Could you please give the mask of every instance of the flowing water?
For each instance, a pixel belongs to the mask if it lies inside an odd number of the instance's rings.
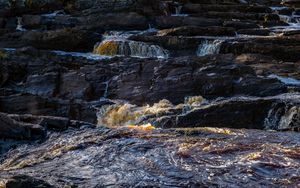
[[[131,31],[133,32],[110,32],[105,35],[104,34],[104,39],[102,42],[95,45],[93,53],[101,55],[112,56],[129,56],[133,57],[150,58],[168,58],[169,54],[169,52],[158,45],[135,41],[129,40],[128,39],[131,35],[139,33],[140,34],[146,32],[153,32],[153,31],[152,27],[148,30],[143,32]]]
[[[23,28],[22,21],[22,17],[18,17],[17,20],[17,25],[16,30],[19,31],[25,31],[27,30]]]
[[[275,78],[279,80],[283,83],[290,86],[300,86],[300,80],[299,80],[292,78],[288,77],[284,77],[273,74],[268,76],[270,78]]]
[[[110,58],[109,56],[100,55],[92,53],[88,53],[74,52],[57,51],[56,51],[50,51],[58,55],[65,56],[81,57],[92,60],[100,60]]]
[[[269,7],[274,11],[272,12],[279,15],[280,21],[281,21],[285,23],[289,25],[287,26],[278,26],[271,28],[274,29],[274,32],[282,32],[289,31],[300,30],[300,15],[297,15],[295,10],[291,15],[284,15],[279,13],[280,10],[283,10],[287,8],[288,7],[281,6],[283,7]]]
[[[94,129],[86,128],[79,130],[69,130],[62,133],[51,133],[48,140],[41,144],[25,145],[7,154],[6,160],[2,161],[0,168],[0,176],[4,178],[9,173],[25,174],[42,179],[58,187],[170,187],[210,187],[214,185],[222,185],[222,187],[259,187],[263,185],[267,187],[297,187],[300,182],[299,174],[300,170],[299,152],[300,135],[296,133],[281,133],[263,132],[255,130],[239,130],[208,128],[165,130],[139,131],[124,129],[116,129],[112,130],[101,127]]]
[[[171,14],[171,16],[180,16],[185,17],[190,15],[187,14],[182,14],[182,10],[183,6],[181,5],[177,5],[179,6],[175,6],[175,14]]]
[[[217,54],[219,53],[221,46],[224,41],[219,39],[212,40],[208,39],[204,39],[206,40],[202,41],[198,48],[197,52],[197,56],[201,56]]]

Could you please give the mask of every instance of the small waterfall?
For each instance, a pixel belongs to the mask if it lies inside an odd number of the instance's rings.
[[[283,83],[287,85],[294,86],[298,86],[300,85],[300,81],[293,78],[288,77],[284,77],[273,74],[272,74],[267,77],[272,78],[273,78],[277,79]]]
[[[22,17],[18,17],[17,20],[17,25],[16,30],[19,31],[25,31],[27,30],[23,28],[22,21]]]
[[[181,14],[182,6],[180,5],[178,6],[176,6],[175,9],[175,13],[176,15],[180,15]]]
[[[279,11],[284,9],[287,7],[271,7],[271,8],[275,14],[277,14],[282,22],[289,24],[289,26],[284,26],[283,29],[284,30],[286,31],[289,30],[296,30],[294,29],[298,30],[300,26],[300,16],[295,13],[297,12],[294,12],[290,15],[284,15],[280,14],[280,12]],[[282,29],[283,28],[279,29],[279,31],[283,30]]]
[[[109,83],[111,81],[107,81],[103,83],[105,85],[105,89],[103,95],[100,99],[100,101],[105,101],[106,100],[108,95]]]
[[[287,23],[291,23],[292,21],[292,17],[291,16],[283,15],[279,15],[280,21]]]
[[[131,41],[124,40],[120,41],[116,40],[106,40],[96,45],[94,49],[94,53],[102,55],[113,56],[130,56],[134,57],[151,58],[167,58],[168,56],[168,51],[164,49],[157,45],[148,44],[143,42]]]
[[[290,130],[294,128],[300,128],[300,107],[289,104],[287,104],[284,102],[280,103],[278,103],[273,105],[268,114],[267,118],[265,119],[264,126],[266,129],[275,130]]]
[[[176,6],[175,7],[175,14],[170,15],[173,16],[188,16],[188,14],[182,14],[182,10],[183,6],[182,5],[178,5]]]
[[[199,46],[197,52],[197,56],[201,56],[217,54],[219,53],[221,46],[224,41],[222,40],[217,39],[215,40],[209,40],[207,39],[203,41]]]

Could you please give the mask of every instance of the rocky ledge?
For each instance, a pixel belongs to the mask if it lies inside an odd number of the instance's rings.
[[[299,158],[300,102],[300,12],[298,1],[276,0],[131,0],[0,0],[0,187],[171,187],[300,187],[298,172]]]

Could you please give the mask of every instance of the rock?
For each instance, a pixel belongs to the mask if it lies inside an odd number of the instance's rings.
[[[271,9],[267,6],[255,5],[251,6],[247,5],[236,5],[238,4],[233,5],[227,4],[229,5],[223,4],[215,4],[211,5],[203,4],[196,4],[188,3],[183,6],[182,11],[183,12],[188,14],[193,13],[197,13],[213,11],[220,12],[235,12],[252,13],[258,13],[262,12],[267,13],[271,13]]]
[[[85,23],[86,24],[91,25],[88,27],[90,27],[94,30],[104,29],[107,30],[145,30],[149,28],[149,26],[146,17],[137,13],[133,12],[127,12],[129,13],[102,14],[98,14],[89,16]]]
[[[68,127],[70,123],[70,120],[68,118],[56,117],[44,117],[46,116],[42,117],[40,122],[39,124],[44,127],[46,127],[50,129],[62,130],[66,130]]]
[[[92,89],[90,84],[86,81],[85,76],[86,75],[81,75],[75,72],[69,72],[71,73],[63,74],[62,76],[59,91],[59,95],[63,97],[63,98],[80,99],[88,99],[91,95]]]
[[[95,129],[87,128],[80,130],[71,130],[56,134],[52,134],[50,138],[41,143],[15,149],[6,154],[1,163],[0,170],[0,179],[9,179],[12,175],[25,173],[30,171],[30,175],[36,180],[25,180],[29,178],[16,178],[26,182],[36,182],[40,179],[44,181],[37,184],[44,185],[46,181],[57,187],[106,187],[112,185],[116,187],[132,187],[138,185],[145,187],[163,187],[167,185],[171,187],[208,187],[222,185],[226,187],[243,185],[248,186],[258,186],[262,184],[269,186],[284,186],[286,177],[290,177],[298,171],[300,166],[297,162],[286,170],[281,163],[286,159],[292,160],[298,157],[299,148],[297,144],[300,137],[298,133],[288,132],[277,133],[272,131],[220,128],[155,129],[151,131],[145,131],[126,128],[119,128],[111,129],[99,127]],[[268,181],[269,174],[261,173],[262,170],[269,170],[275,168],[276,172]],[[236,163],[237,159],[244,161],[256,161],[248,164]],[[248,177],[249,170],[261,176]],[[231,173],[225,174],[217,167],[224,166],[223,170]],[[29,183],[31,188],[37,183]],[[295,181],[292,185],[297,185],[299,181]],[[273,162],[266,164],[266,159]],[[281,148],[288,148],[283,152]],[[156,180],[150,182],[148,178]],[[234,165],[225,166],[229,163]],[[93,170],[93,173],[86,173]],[[236,178],[237,176],[245,179]],[[105,174],[102,173],[105,168]],[[115,178],[117,176],[122,179]]]
[[[43,96],[48,97],[53,97],[58,92],[58,88],[57,88],[59,84],[57,83],[60,81],[59,78],[59,74],[55,73],[47,73],[43,75],[31,75],[28,77],[26,82],[24,86],[24,92],[29,93],[35,95]]]
[[[5,24],[5,22],[4,18],[1,18],[0,16],[0,28],[4,28]]]
[[[101,35],[85,30],[80,30],[75,28],[73,29],[64,29],[53,31],[48,31],[44,32],[38,31],[31,31],[23,33],[14,33],[5,35],[0,38],[0,46],[9,47],[17,47],[32,46],[39,49],[50,49],[54,50],[75,51],[92,51],[94,45],[97,41],[101,40]],[[10,39],[12,37],[15,39]]]
[[[42,180],[36,179],[32,177],[24,175],[17,175],[12,177],[7,180],[6,179],[5,187],[8,188],[43,188],[53,188],[55,187]]]
[[[221,51],[220,53],[233,53],[239,55],[245,53],[259,53],[265,55],[273,56],[274,58],[286,61],[296,61],[299,59],[299,55],[300,47],[297,42],[299,40],[296,36],[295,38],[291,37],[281,37],[271,38],[265,37],[267,38],[261,38],[237,41],[227,41],[222,44]],[[292,48],[290,47],[293,46]]]
[[[164,16],[162,17],[157,17],[156,20],[156,27],[162,29],[175,27],[188,26],[209,27],[212,26],[221,26],[222,24],[223,23],[219,20],[215,19],[207,19],[196,17],[178,17],[168,16]]]
[[[17,27],[17,18],[10,18],[6,20],[5,24],[5,28],[8,29],[16,29]]]
[[[22,18],[22,24],[24,28],[29,29],[33,29],[37,28],[41,25],[42,21],[42,16],[38,15],[23,15]]]
[[[222,35],[229,36],[233,36],[235,35],[235,31],[233,28],[215,27],[204,27],[188,26],[184,26],[186,27],[182,27],[171,29],[160,30],[158,33],[158,35],[163,36],[199,36],[199,35],[203,36],[207,35],[208,36],[224,36]]]
[[[72,102],[72,101],[49,99],[27,94],[18,94],[16,95],[4,96],[0,96],[0,111],[3,112],[13,114],[26,114],[41,115],[61,117],[67,117],[71,119],[78,120],[87,121],[85,122],[95,123],[97,119],[95,109],[92,108],[91,104],[84,101],[76,101]]]
[[[250,66],[255,70],[258,75],[262,76],[279,75],[287,78],[291,77],[296,79],[300,79],[300,66],[298,63],[288,62],[282,62],[275,59],[269,56],[258,54],[245,54],[238,56],[235,58],[235,62],[245,64]]]
[[[286,130],[299,130],[300,111],[299,94],[285,94],[272,97],[236,97],[206,101],[196,105],[185,103],[175,106],[166,108],[162,108],[159,112],[148,115],[149,114],[143,114],[143,111],[134,111],[131,113],[141,114],[138,121],[134,123],[140,125],[149,124],[162,128],[211,127],[228,127],[238,129],[251,129]],[[155,107],[148,106],[149,110],[150,109]]]
[[[0,138],[17,139],[26,139],[24,140],[31,139],[37,139],[42,138],[45,136],[45,132],[43,128],[41,126],[27,123],[18,122],[12,119],[5,114],[1,113],[0,114]]]
[[[109,97],[128,100],[133,103],[140,104],[157,102],[162,99],[167,99],[174,103],[178,103],[182,102],[185,96],[190,96],[201,95],[207,98],[213,98],[223,96],[243,95],[266,96],[275,95],[287,91],[287,88],[281,83],[274,79],[266,79],[258,78],[250,67],[229,63],[224,59],[220,59],[211,64],[206,62],[208,61],[207,57],[200,58],[192,57],[180,58],[162,62],[158,62],[142,63],[129,72],[126,72],[114,77],[110,83],[109,90]]]
[[[263,36],[267,36],[269,35],[271,31],[268,29],[241,29],[237,31],[238,34],[249,35],[254,35]]]
[[[224,27],[231,27],[237,29],[237,30],[242,29],[246,29],[259,28],[259,26],[255,23],[248,22],[234,21],[225,21],[223,24]]]

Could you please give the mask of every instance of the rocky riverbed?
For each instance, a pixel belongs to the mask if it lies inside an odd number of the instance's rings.
[[[250,187],[300,187],[300,153],[299,149],[300,113],[300,2],[291,0],[181,0],[175,1],[156,0],[0,0],[0,188],[39,187]]]

